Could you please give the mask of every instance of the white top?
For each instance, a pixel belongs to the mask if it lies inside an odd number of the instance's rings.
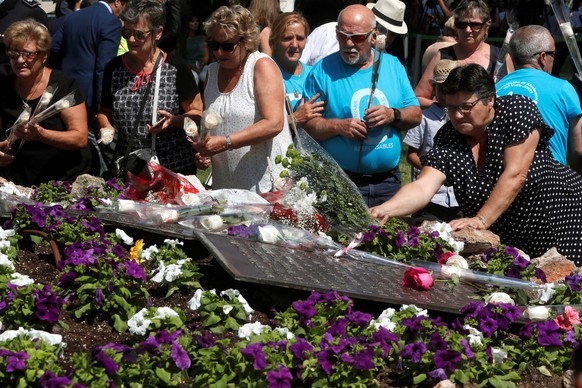
[[[285,118],[283,130],[274,138],[257,145],[247,146],[217,154],[212,157],[212,189],[232,188],[249,190],[258,193],[267,192],[272,189],[272,184],[283,168],[280,164],[276,165],[274,161],[277,155],[285,155],[288,146],[292,141],[287,122]],[[216,128],[209,135],[225,136],[243,130],[261,119],[254,91],[254,69],[256,61],[261,58],[272,58],[258,51],[250,54],[244,66],[243,73],[233,90],[227,93],[221,93],[218,89],[218,72],[219,66],[216,62],[209,65],[207,82],[204,93],[205,111],[218,113],[224,121]],[[286,117],[284,102],[281,102],[281,109]]]
[[[330,54],[339,50],[339,44],[336,35],[336,30],[337,22],[330,22],[322,25],[313,30],[309,35],[304,49],[301,56],[300,61],[312,66],[317,62]]]

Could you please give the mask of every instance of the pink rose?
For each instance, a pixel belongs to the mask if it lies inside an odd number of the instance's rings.
[[[454,252],[446,252],[442,254],[441,255],[438,260],[439,264],[445,265],[450,257],[454,256],[457,254]]]
[[[402,287],[411,287],[420,290],[430,290],[434,284],[434,280],[431,275],[429,271],[423,268],[419,267],[415,267],[407,270],[404,275],[402,282]]]
[[[580,324],[579,316],[579,312],[575,309],[570,306],[566,306],[564,314],[558,316],[555,321],[562,329],[567,330],[571,330],[572,326]]]

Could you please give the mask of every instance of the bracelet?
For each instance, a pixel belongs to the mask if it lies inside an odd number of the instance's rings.
[[[226,142],[227,151],[228,150],[232,150],[233,148],[232,142],[230,136],[231,135],[227,135],[225,136]]]
[[[487,229],[486,222],[485,218],[482,216],[478,214],[475,217],[480,221],[485,229]]]

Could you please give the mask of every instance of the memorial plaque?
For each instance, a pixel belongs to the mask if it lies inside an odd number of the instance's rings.
[[[160,235],[187,240],[198,240],[209,250],[220,265],[236,280],[302,290],[324,292],[333,290],[350,297],[397,305],[412,304],[432,310],[456,313],[476,296],[476,288],[469,284],[460,283],[451,290],[445,282],[436,282],[431,291],[419,291],[401,286],[403,275],[408,267],[398,264],[372,262],[346,257],[337,258],[322,252],[306,252],[219,234],[207,233],[175,224],[150,225],[140,224],[137,218],[115,213],[100,213],[96,215],[105,222]]]

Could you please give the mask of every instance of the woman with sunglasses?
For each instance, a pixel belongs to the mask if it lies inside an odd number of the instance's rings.
[[[51,42],[50,34],[45,26],[32,19],[12,23],[6,30],[3,37],[13,74],[0,80],[1,91],[0,96],[0,175],[19,185],[26,186],[38,185],[52,180],[71,181],[80,175],[89,172],[91,165],[91,153],[88,147],[88,133],[86,108],[76,81],[57,70],[52,70],[44,65]],[[34,114],[40,100],[49,99],[44,108],[52,105],[71,92],[74,94],[74,103],[52,116],[36,124],[14,125],[18,119]]]
[[[441,59],[459,60],[463,64],[475,63],[484,67],[490,75],[494,72],[500,49],[485,42],[491,22],[489,8],[485,0],[462,0],[454,11],[454,25],[457,32],[457,43],[439,50],[431,59],[414,91],[422,107],[426,108],[434,103],[435,93],[434,86],[430,83],[433,73],[434,65]],[[505,63],[498,75],[498,79],[514,69],[510,58],[508,54]]]
[[[292,141],[287,123],[284,104],[285,92],[280,71],[272,59],[264,53],[258,52],[259,36],[258,28],[250,12],[242,6],[235,5],[230,7],[223,6],[217,9],[204,24],[206,34],[209,38],[208,46],[213,52],[216,62],[210,64],[205,82],[204,97],[205,112],[219,115],[222,120],[205,138],[193,144],[201,155],[211,157],[213,169],[212,189],[231,188],[245,189],[259,193],[270,191],[282,168],[274,162],[276,155],[284,155],[288,146]]]
[[[202,101],[194,77],[187,63],[179,61],[170,54],[164,52],[156,46],[162,35],[165,18],[164,6],[153,0],[136,0],[128,3],[121,16],[123,22],[122,35],[127,41],[128,52],[111,60],[106,67],[104,72],[101,104],[97,117],[102,133],[107,130],[114,130],[117,134],[116,158],[124,156],[127,151],[129,139],[138,119],[138,127],[131,151],[139,149],[150,149],[152,145],[152,135],[156,135],[155,142],[155,151],[161,165],[177,173],[192,175],[196,173],[195,154],[183,130],[184,117],[188,116],[199,122],[202,111]],[[153,125],[152,116],[154,105],[154,87],[157,82],[159,86],[159,95],[157,99],[157,117],[164,120],[157,125]],[[148,95],[142,116],[137,116],[144,92],[150,82],[154,82]],[[158,67],[161,67],[158,80]]]
[[[371,209],[372,215],[384,222],[390,217],[409,215],[426,206],[442,184],[452,185],[458,202],[466,218],[455,219],[449,223],[454,230],[465,228],[489,229],[500,236],[502,243],[522,249],[532,257],[541,256],[553,247],[580,266],[582,262],[582,176],[555,160],[548,143],[554,131],[544,121],[535,103],[527,97],[518,95],[497,97],[493,79],[481,65],[470,64],[452,70],[440,90],[445,94],[445,104],[450,120],[438,132],[434,139],[433,148],[421,159],[423,167],[417,180],[403,187],[392,199],[377,207]]]
[[[273,24],[269,42],[273,52],[273,58],[279,67],[282,74],[287,98],[290,103],[294,113],[288,115],[288,122],[291,126],[293,118],[299,126],[314,117],[320,117],[324,108],[325,103],[321,101],[314,102],[320,97],[318,93],[306,102],[303,98],[303,91],[306,79],[312,67],[299,61],[306,43],[309,32],[309,26],[307,20],[299,13],[290,12],[281,14],[275,20]]]

